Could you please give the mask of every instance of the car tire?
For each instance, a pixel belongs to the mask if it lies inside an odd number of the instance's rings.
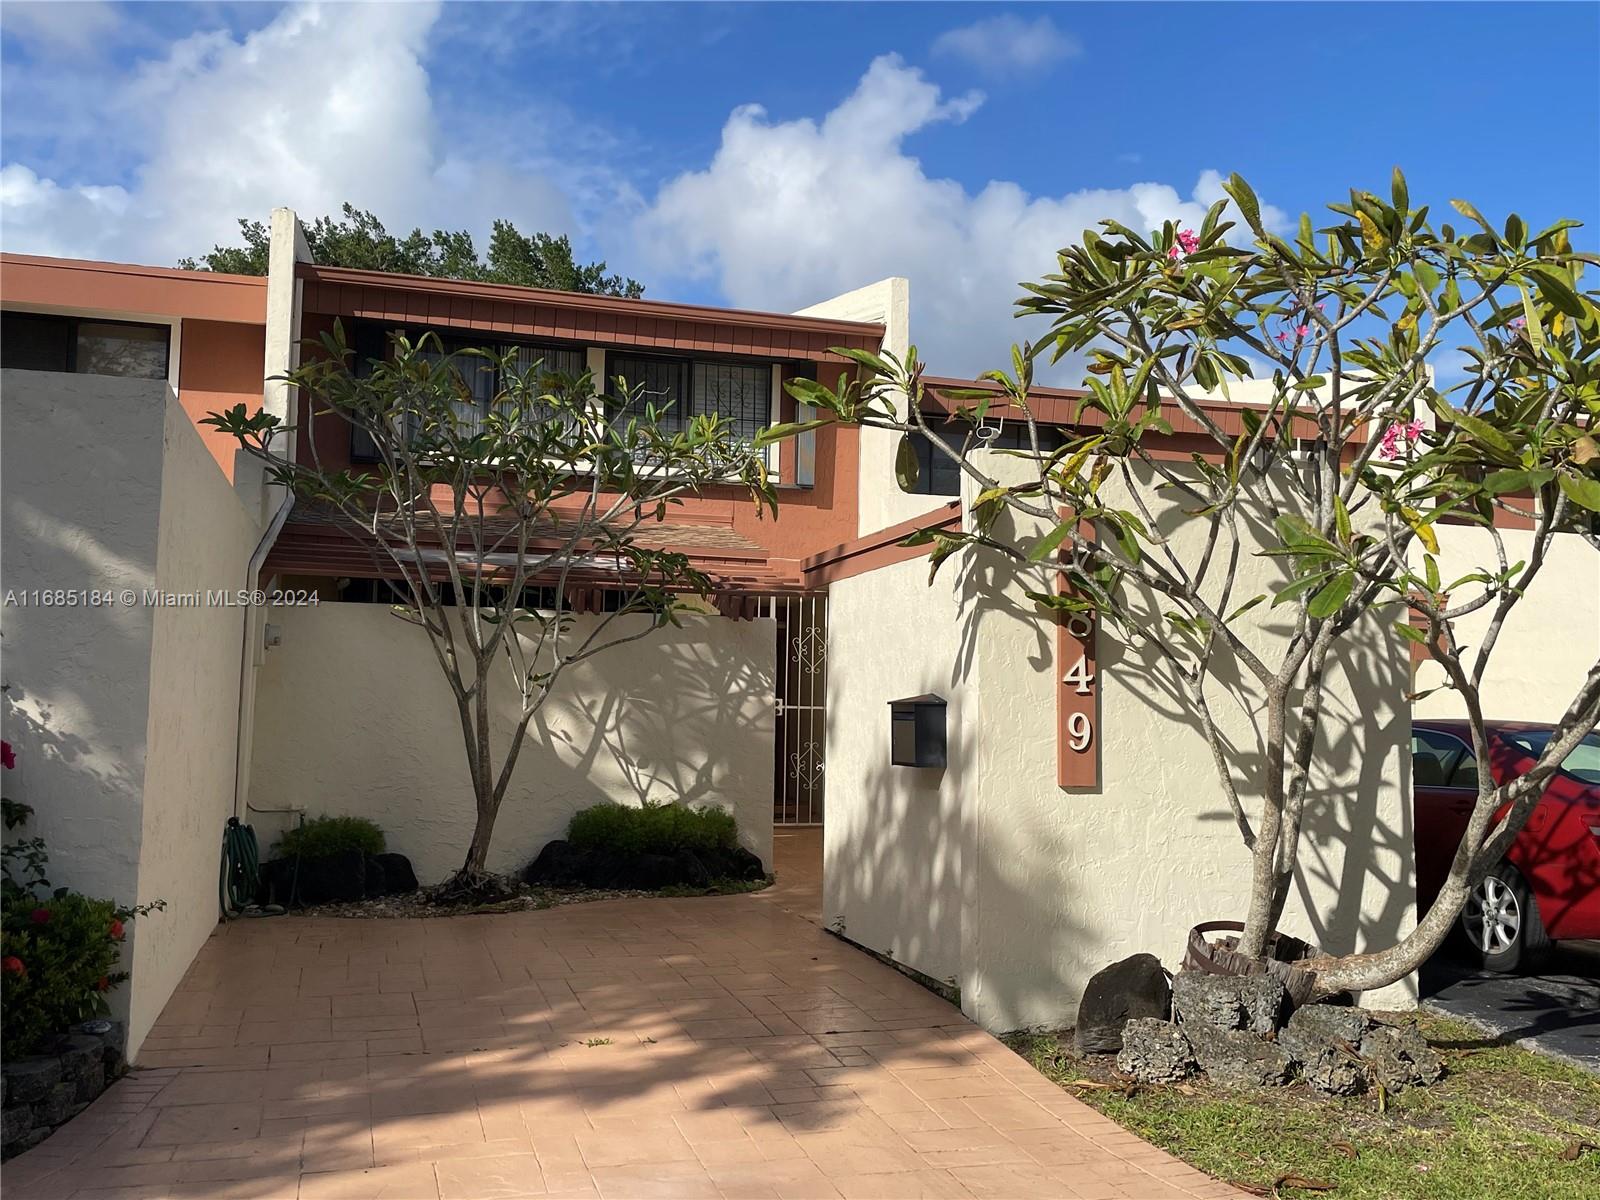
[[[1549,945],[1535,899],[1524,877],[1510,863],[1500,863],[1489,871],[1469,893],[1459,919],[1459,927],[1470,955],[1482,969],[1497,973],[1515,972],[1528,964]]]

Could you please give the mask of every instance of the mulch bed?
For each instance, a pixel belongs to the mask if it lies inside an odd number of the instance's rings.
[[[382,918],[418,919],[496,913],[535,911],[569,905],[609,900],[739,894],[762,890],[770,885],[770,879],[753,883],[695,889],[672,888],[655,891],[616,889],[534,887],[508,880],[506,889],[515,893],[502,900],[485,903],[440,903],[433,898],[433,889],[357,901],[307,906],[290,910],[290,915],[298,917],[371,919]]]

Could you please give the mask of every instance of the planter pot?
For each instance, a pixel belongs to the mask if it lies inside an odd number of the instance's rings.
[[[1208,974],[1244,976],[1266,974],[1280,980],[1288,994],[1291,1007],[1298,1007],[1312,998],[1316,987],[1317,973],[1295,965],[1318,954],[1316,948],[1300,940],[1281,933],[1273,934],[1268,941],[1265,959],[1258,960],[1239,954],[1236,949],[1243,924],[1229,919],[1198,924],[1189,932],[1183,963],[1184,969]],[[1206,940],[1212,934],[1222,934],[1214,942]]]

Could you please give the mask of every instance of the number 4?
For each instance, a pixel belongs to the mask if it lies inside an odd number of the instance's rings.
[[[1066,671],[1062,678],[1062,684],[1074,686],[1077,695],[1087,695],[1091,694],[1095,674],[1088,669],[1085,656],[1080,655],[1074,665]]]

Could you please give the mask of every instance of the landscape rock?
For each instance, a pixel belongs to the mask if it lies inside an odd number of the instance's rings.
[[[66,1121],[77,1101],[76,1082],[61,1082],[51,1087],[46,1094],[32,1105],[34,1126],[54,1126]]]
[[[68,1037],[58,1051],[64,1078],[75,1081],[87,1077],[97,1077],[103,1081],[104,1072],[103,1047],[100,1039],[79,1033]]]
[[[1211,1025],[1197,1024],[1183,1027],[1192,1046],[1197,1060],[1213,1082],[1223,1087],[1262,1088],[1280,1086],[1289,1082],[1293,1065],[1289,1054],[1280,1046],[1245,1030],[1223,1030]]]
[[[262,905],[275,904],[287,907],[291,904],[296,876],[296,860],[289,858],[278,858],[262,863],[259,869],[259,880],[256,902]]]
[[[1353,1095],[1365,1090],[1367,1072],[1358,1057],[1360,1045],[1371,1024],[1368,1015],[1356,1008],[1319,1003],[1303,1006],[1295,1012],[1279,1035],[1278,1042],[1298,1065],[1301,1077],[1315,1090],[1334,1095]]]
[[[375,862],[381,866],[384,880],[384,895],[410,894],[418,891],[419,885],[412,863],[407,856],[392,851],[374,856],[369,862]]]
[[[1124,1045],[1124,1027],[1133,1019],[1146,1018],[1164,1022],[1171,1012],[1172,989],[1166,972],[1153,954],[1141,953],[1128,957],[1099,971],[1089,980],[1079,1006],[1075,1034],[1076,1049],[1083,1054],[1117,1053]]]
[[[591,868],[590,855],[577,849],[565,840],[553,840],[545,845],[523,873],[524,882],[534,886],[576,886],[586,883]]]
[[[1149,1017],[1137,1017],[1127,1021],[1121,1033],[1121,1048],[1116,1061],[1119,1070],[1141,1081],[1155,1083],[1176,1082],[1190,1075],[1196,1067],[1194,1052],[1186,1034],[1170,1021]]]
[[[1222,1030],[1245,1030],[1258,1034],[1268,1034],[1280,1027],[1288,999],[1283,983],[1270,975],[1234,976],[1185,971],[1175,976],[1172,982],[1172,1007],[1174,1019],[1185,1025],[1202,1025]]]
[[[364,897],[376,898],[387,894],[388,889],[385,869],[375,856],[366,856],[364,860]]]
[[[691,887],[709,887],[712,882],[712,876],[706,865],[698,855],[688,850],[680,850],[674,857],[674,868],[680,884]]]
[[[1376,1025],[1363,1036],[1359,1049],[1374,1079],[1390,1092],[1399,1092],[1413,1086],[1425,1086],[1436,1082],[1444,1076],[1443,1061],[1414,1026],[1392,1026]]]
[[[62,1065],[59,1059],[53,1056],[34,1056],[6,1062],[3,1069],[6,1080],[6,1104],[31,1103],[42,1099],[52,1087],[60,1083],[63,1077]]]
[[[366,871],[365,856],[361,850],[350,850],[316,858],[301,858],[299,862],[298,885],[298,899],[305,904],[353,901],[363,899],[366,894]]]

